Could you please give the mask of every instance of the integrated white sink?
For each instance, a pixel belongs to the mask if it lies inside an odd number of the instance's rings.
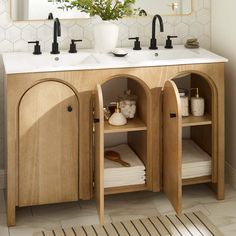
[[[117,68],[137,67],[160,66],[170,65],[193,64],[208,63],[227,62],[228,60],[211,52],[204,49],[187,49],[182,46],[175,46],[175,49],[165,49],[161,47],[157,50],[144,49],[140,51],[135,51],[131,49],[125,49],[128,53],[128,55],[124,57],[116,57],[110,53],[98,53],[92,50],[81,50],[75,54],[69,54],[67,51],[57,55],[52,55],[48,52],[40,55],[34,55],[30,53],[3,53],[3,60],[6,74],[24,73],[33,72],[65,71],[76,70],[83,70]]]

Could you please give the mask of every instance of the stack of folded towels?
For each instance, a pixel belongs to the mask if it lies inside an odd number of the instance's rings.
[[[182,177],[183,179],[192,178],[198,177],[211,175],[211,169],[212,171],[211,164],[212,166],[211,158],[206,152],[199,147],[196,143],[191,140],[187,139],[183,139],[183,147],[182,153],[183,151],[182,158]]]
[[[142,162],[130,147],[126,144],[121,144],[121,145],[110,148],[105,149],[107,150],[111,150],[119,153],[122,160],[130,164],[130,167],[125,167],[123,166],[119,163],[112,161],[108,160],[104,158],[105,165],[104,166],[104,186],[105,188],[114,187],[125,186],[134,185],[145,184],[146,175],[145,168],[144,164]]]
[[[199,48],[199,44],[198,39],[194,38],[190,39],[188,39],[185,44],[185,47],[188,48]]]

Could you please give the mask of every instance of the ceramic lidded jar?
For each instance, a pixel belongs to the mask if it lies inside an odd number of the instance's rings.
[[[189,104],[188,91],[185,89],[179,88],[178,90],[179,92],[181,104],[182,116],[183,117],[188,117],[189,115]]]
[[[127,119],[131,119],[135,117],[136,111],[136,106],[137,96],[133,94],[131,94],[131,90],[126,90],[124,93],[124,95],[119,97],[121,112]]]

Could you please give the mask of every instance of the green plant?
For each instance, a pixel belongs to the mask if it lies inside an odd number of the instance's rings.
[[[132,15],[132,6],[135,2],[137,0],[84,0],[47,0],[50,2],[56,2],[59,6],[58,8],[65,10],[76,8],[80,11],[83,12],[87,13],[91,16],[95,16],[96,15],[100,16],[103,20],[116,20],[125,16],[129,16]]]

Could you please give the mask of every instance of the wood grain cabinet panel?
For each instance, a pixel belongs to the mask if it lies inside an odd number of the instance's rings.
[[[181,123],[180,98],[178,95],[178,90],[176,86],[173,81],[166,81],[164,86],[163,93],[163,189],[173,206],[177,213],[180,214],[182,209],[182,182],[181,178],[182,154],[182,130]]]
[[[104,224],[104,194],[113,194],[145,190],[159,192],[163,189],[178,214],[182,209],[182,185],[202,183],[208,183],[216,193],[217,199],[224,199],[224,63],[202,64],[150,67],[70,71],[35,73],[13,74],[6,75],[4,81],[5,103],[5,142],[7,174],[7,224],[11,226],[15,225],[16,215],[16,207],[90,199],[95,198],[97,203],[100,223]],[[108,136],[116,135],[121,132],[127,132],[126,144],[132,149],[145,165],[146,169],[146,184],[104,188],[104,132]],[[127,79],[127,87],[138,96],[137,109],[137,117],[125,127],[110,127],[103,120],[103,94],[102,85],[114,79]],[[211,157],[212,171],[210,175],[193,178],[182,178],[183,151],[182,128],[186,126],[190,133],[190,139]],[[205,98],[206,106],[206,116],[201,118],[191,117],[182,120],[179,98],[177,88],[177,79],[192,79],[186,83],[192,87],[199,87],[200,95]]]
[[[20,103],[19,110],[19,202],[19,206],[26,206],[51,203],[71,201],[78,199],[78,109],[79,105],[78,100],[73,90],[63,83],[52,81],[46,81],[38,84],[29,89],[24,95]]]

